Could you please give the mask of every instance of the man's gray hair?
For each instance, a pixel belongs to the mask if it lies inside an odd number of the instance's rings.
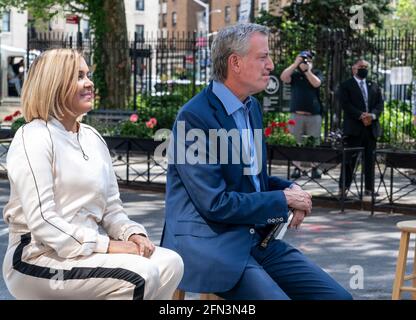
[[[247,53],[249,40],[253,33],[259,33],[269,36],[269,29],[264,26],[252,23],[240,23],[234,25],[228,26],[220,30],[217,34],[212,44],[211,51],[211,56],[213,67],[211,79],[221,82],[225,81],[227,77],[228,65],[228,59],[231,54],[235,53],[243,56]]]

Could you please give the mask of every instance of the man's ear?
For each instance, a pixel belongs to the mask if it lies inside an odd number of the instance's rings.
[[[241,66],[241,60],[239,56],[235,54],[231,54],[228,59],[228,62],[230,67],[232,71],[238,74],[239,72],[240,74]]]

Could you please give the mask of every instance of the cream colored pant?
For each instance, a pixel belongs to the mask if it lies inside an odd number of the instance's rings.
[[[30,255],[30,234],[25,235],[9,235],[9,247],[3,264],[3,273],[5,282],[11,294],[18,299],[152,299],[159,299],[166,300],[171,298],[183,275],[183,262],[180,256],[173,251],[158,246],[150,259],[138,255],[128,254],[95,254],[68,259],[59,258],[54,252],[48,252],[34,258],[24,259]]]

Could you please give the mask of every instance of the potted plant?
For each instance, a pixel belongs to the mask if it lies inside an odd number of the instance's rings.
[[[338,151],[332,148],[327,148],[320,146],[318,146],[317,139],[311,136],[303,136],[301,144],[297,144],[295,137],[290,132],[290,128],[296,125],[295,120],[291,119],[286,122],[271,122],[270,125],[266,127],[265,132],[266,141],[268,145],[268,153],[269,161],[274,160],[296,161],[315,162],[332,162],[336,163],[341,161],[342,156]]]
[[[296,141],[294,137],[290,132],[289,127],[292,127],[296,125],[296,121],[292,119],[285,122],[276,122],[272,121],[269,126],[266,127],[264,132],[266,139],[266,143],[273,145],[296,146]]]
[[[140,119],[136,113],[132,113],[129,119],[120,122],[110,131],[111,135],[107,134],[103,135],[107,143],[109,148],[114,150],[128,152],[134,151],[152,153],[160,143],[160,142],[152,140],[158,123],[157,119],[153,117],[147,120]]]

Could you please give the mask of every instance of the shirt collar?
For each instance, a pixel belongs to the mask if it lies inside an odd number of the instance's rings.
[[[62,131],[66,132],[68,134],[75,135],[81,132],[81,123],[78,122],[78,132],[76,132],[68,131],[64,126],[61,121],[60,121],[54,117],[53,116],[49,116],[48,119],[48,123],[50,123],[54,126],[61,130]]]
[[[362,83],[360,82],[363,81],[365,85],[366,83],[366,79],[359,79],[358,77],[354,76],[354,78],[357,82],[358,84]]]
[[[238,110],[246,106],[250,110],[251,104],[251,96],[247,97],[244,103],[239,100],[230,89],[226,87],[223,83],[217,81],[213,81],[213,85],[212,89],[213,93],[217,96],[224,106],[228,115],[232,114]]]

